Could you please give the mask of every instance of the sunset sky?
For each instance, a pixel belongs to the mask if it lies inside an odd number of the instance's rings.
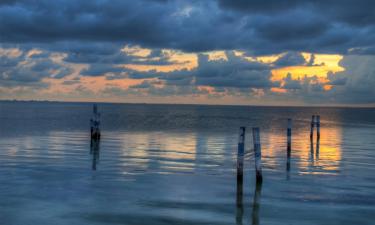
[[[0,5],[0,99],[116,102],[143,103],[245,104],[258,105],[330,105],[375,106],[375,1],[347,0],[340,1],[272,0],[268,1],[254,0],[135,0],[90,0],[1,0]]]

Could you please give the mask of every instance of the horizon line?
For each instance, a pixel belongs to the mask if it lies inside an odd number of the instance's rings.
[[[143,102],[117,102],[95,101],[75,101],[53,100],[45,100],[31,99],[27,100],[17,99],[0,99],[0,102],[39,102],[62,103],[79,103],[90,104],[88,103],[95,104],[118,104],[141,105],[186,105],[209,106],[239,106],[262,107],[281,107],[290,108],[294,107],[307,108],[371,108],[375,108],[375,105],[343,105],[339,104],[333,105],[317,105],[313,104],[309,105],[281,105],[263,104],[265,105],[257,104],[220,104],[198,103],[179,103],[157,102],[153,103]]]

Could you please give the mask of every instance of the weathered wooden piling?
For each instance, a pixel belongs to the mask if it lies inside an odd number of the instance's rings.
[[[91,138],[94,139],[100,139],[100,113],[98,113],[97,105],[95,104],[94,103],[93,110],[93,116],[90,120],[91,129]]]
[[[310,137],[311,142],[313,139],[314,128],[315,122],[315,115],[313,115],[311,121]]]
[[[245,132],[245,127],[240,127],[239,137],[238,144],[237,163],[237,198],[236,202],[237,204],[237,208],[241,208],[243,204],[242,202],[243,196],[243,172],[244,152]]]
[[[253,128],[253,134],[254,152],[255,163],[256,175],[256,181],[258,182],[262,182],[262,177],[261,158],[261,152],[260,133],[260,129],[258,128]]]
[[[316,126],[317,124],[317,140],[320,140],[320,115],[315,116],[317,117]]]
[[[244,154],[244,150],[245,132],[245,127],[240,127],[239,138],[238,145],[237,162],[237,184],[239,184],[239,182],[242,186],[243,180],[243,170]]]
[[[291,170],[290,169],[290,165],[291,151],[292,134],[292,119],[289,118],[288,120],[287,129],[287,171]]]
[[[292,135],[292,119],[288,119],[287,135],[287,147],[288,159],[290,156],[291,149]]]
[[[240,127],[238,144],[237,161],[237,198],[236,200],[238,217],[241,213],[241,208],[243,208],[243,172],[244,156],[244,152],[245,132],[245,127]]]

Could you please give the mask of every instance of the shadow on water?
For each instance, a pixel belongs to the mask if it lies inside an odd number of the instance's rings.
[[[262,186],[262,182],[256,182],[256,186],[255,188],[253,201],[252,210],[252,225],[259,225],[260,223],[259,213],[260,207],[261,194]],[[243,197],[242,184],[238,184],[237,187],[236,209],[236,225],[242,225],[243,223],[244,208],[243,201]]]
[[[253,202],[252,217],[252,225],[259,225],[260,223],[259,213],[260,207],[261,194],[262,186],[262,182],[257,182],[254,194]]]
[[[287,180],[291,179],[290,178],[290,174],[291,162],[291,148],[289,145],[287,148],[287,161],[286,165],[287,175]]]
[[[243,214],[244,210],[243,201],[243,184],[242,179],[241,181],[237,181],[237,187],[236,204],[236,223],[237,225],[241,225],[243,224],[242,219],[243,221]]]
[[[316,144],[316,160],[319,160],[319,156],[320,146],[320,140],[318,137]]]
[[[99,159],[100,153],[100,139],[91,139],[90,149],[90,153],[92,156],[92,170],[96,170]]]

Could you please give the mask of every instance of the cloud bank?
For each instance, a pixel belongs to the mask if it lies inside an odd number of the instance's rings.
[[[93,98],[106,97],[109,101],[113,98],[126,101],[128,95],[142,100],[155,97],[172,97],[181,96],[203,98],[207,101],[234,96],[231,100],[234,105],[237,101],[295,102],[299,104],[321,103],[326,104],[375,104],[374,94],[371,86],[375,85],[373,65],[375,49],[375,23],[374,2],[347,0],[338,2],[332,0],[324,1],[288,0],[284,1],[236,0],[180,1],[158,0],[121,1],[47,0],[8,0],[0,2],[0,92],[4,98],[28,96],[38,98],[42,95],[55,99],[52,92],[58,90],[68,98]],[[344,71],[329,70],[330,61],[326,60],[316,63],[316,59],[325,55],[342,55],[340,65]],[[295,76],[296,67],[303,71],[306,67],[324,70],[325,75],[306,72],[305,76]],[[279,69],[289,70],[289,74],[274,80],[274,75]],[[211,60],[211,55],[220,50],[222,58]],[[272,60],[264,60],[265,56],[273,58]]]

